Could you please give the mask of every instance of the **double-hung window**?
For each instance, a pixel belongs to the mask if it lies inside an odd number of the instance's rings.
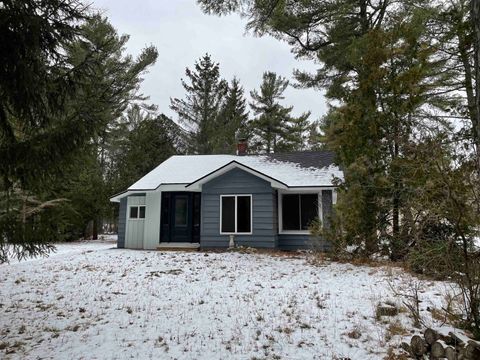
[[[132,219],[144,219],[145,217],[145,206],[130,206],[129,218]]]
[[[221,234],[252,234],[252,195],[221,195],[220,200],[220,230]]]
[[[281,198],[282,204],[282,231],[307,231],[312,221],[319,217],[319,197],[317,193],[306,193],[304,194],[282,194]]]

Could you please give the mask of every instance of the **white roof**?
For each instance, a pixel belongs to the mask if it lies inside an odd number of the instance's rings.
[[[258,172],[286,185],[286,187],[302,187],[333,186],[332,180],[336,177],[343,179],[343,172],[336,166],[332,165],[322,168],[317,168],[313,167],[307,168],[295,163],[275,160],[265,155],[247,155],[243,156],[229,155],[175,155],[166,160],[145,176],[128,188],[128,191],[151,190],[157,189],[160,185],[173,184],[190,184],[233,162],[243,165],[256,172]]]

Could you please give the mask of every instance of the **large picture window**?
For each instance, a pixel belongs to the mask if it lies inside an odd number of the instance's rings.
[[[221,201],[220,224],[222,234],[252,234],[252,195],[221,195]]]
[[[318,194],[315,193],[311,194],[282,194],[282,230],[287,231],[307,231],[312,221],[319,216],[318,211],[319,207],[318,198]]]

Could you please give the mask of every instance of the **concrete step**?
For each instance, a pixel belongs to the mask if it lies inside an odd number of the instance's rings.
[[[179,243],[171,242],[169,243],[161,243],[157,246],[157,250],[196,250],[200,248],[200,244],[198,243]]]

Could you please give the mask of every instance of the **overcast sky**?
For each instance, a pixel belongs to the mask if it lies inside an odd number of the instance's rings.
[[[270,37],[259,38],[245,32],[245,22],[236,15],[220,17],[203,14],[195,0],[93,0],[92,6],[102,11],[110,20],[119,33],[131,35],[127,46],[128,52],[134,56],[138,55],[143,47],[153,44],[158,49],[159,55],[157,62],[150,69],[142,85],[142,92],[150,97],[150,102],[159,106],[159,111],[175,118],[175,114],[169,109],[170,97],[183,98],[184,94],[180,79],[184,77],[186,67],[193,67],[194,62],[207,52],[211,54],[214,61],[219,62],[222,77],[230,81],[233,76],[237,76],[248,94],[250,90],[259,87],[263,72],[269,70],[292,80],[292,71],[296,68],[314,71],[315,65],[311,62],[295,60],[288,45]],[[295,114],[310,110],[312,114],[311,119],[315,120],[326,112],[326,101],[319,91],[289,88],[285,93],[285,105],[293,105]]]

